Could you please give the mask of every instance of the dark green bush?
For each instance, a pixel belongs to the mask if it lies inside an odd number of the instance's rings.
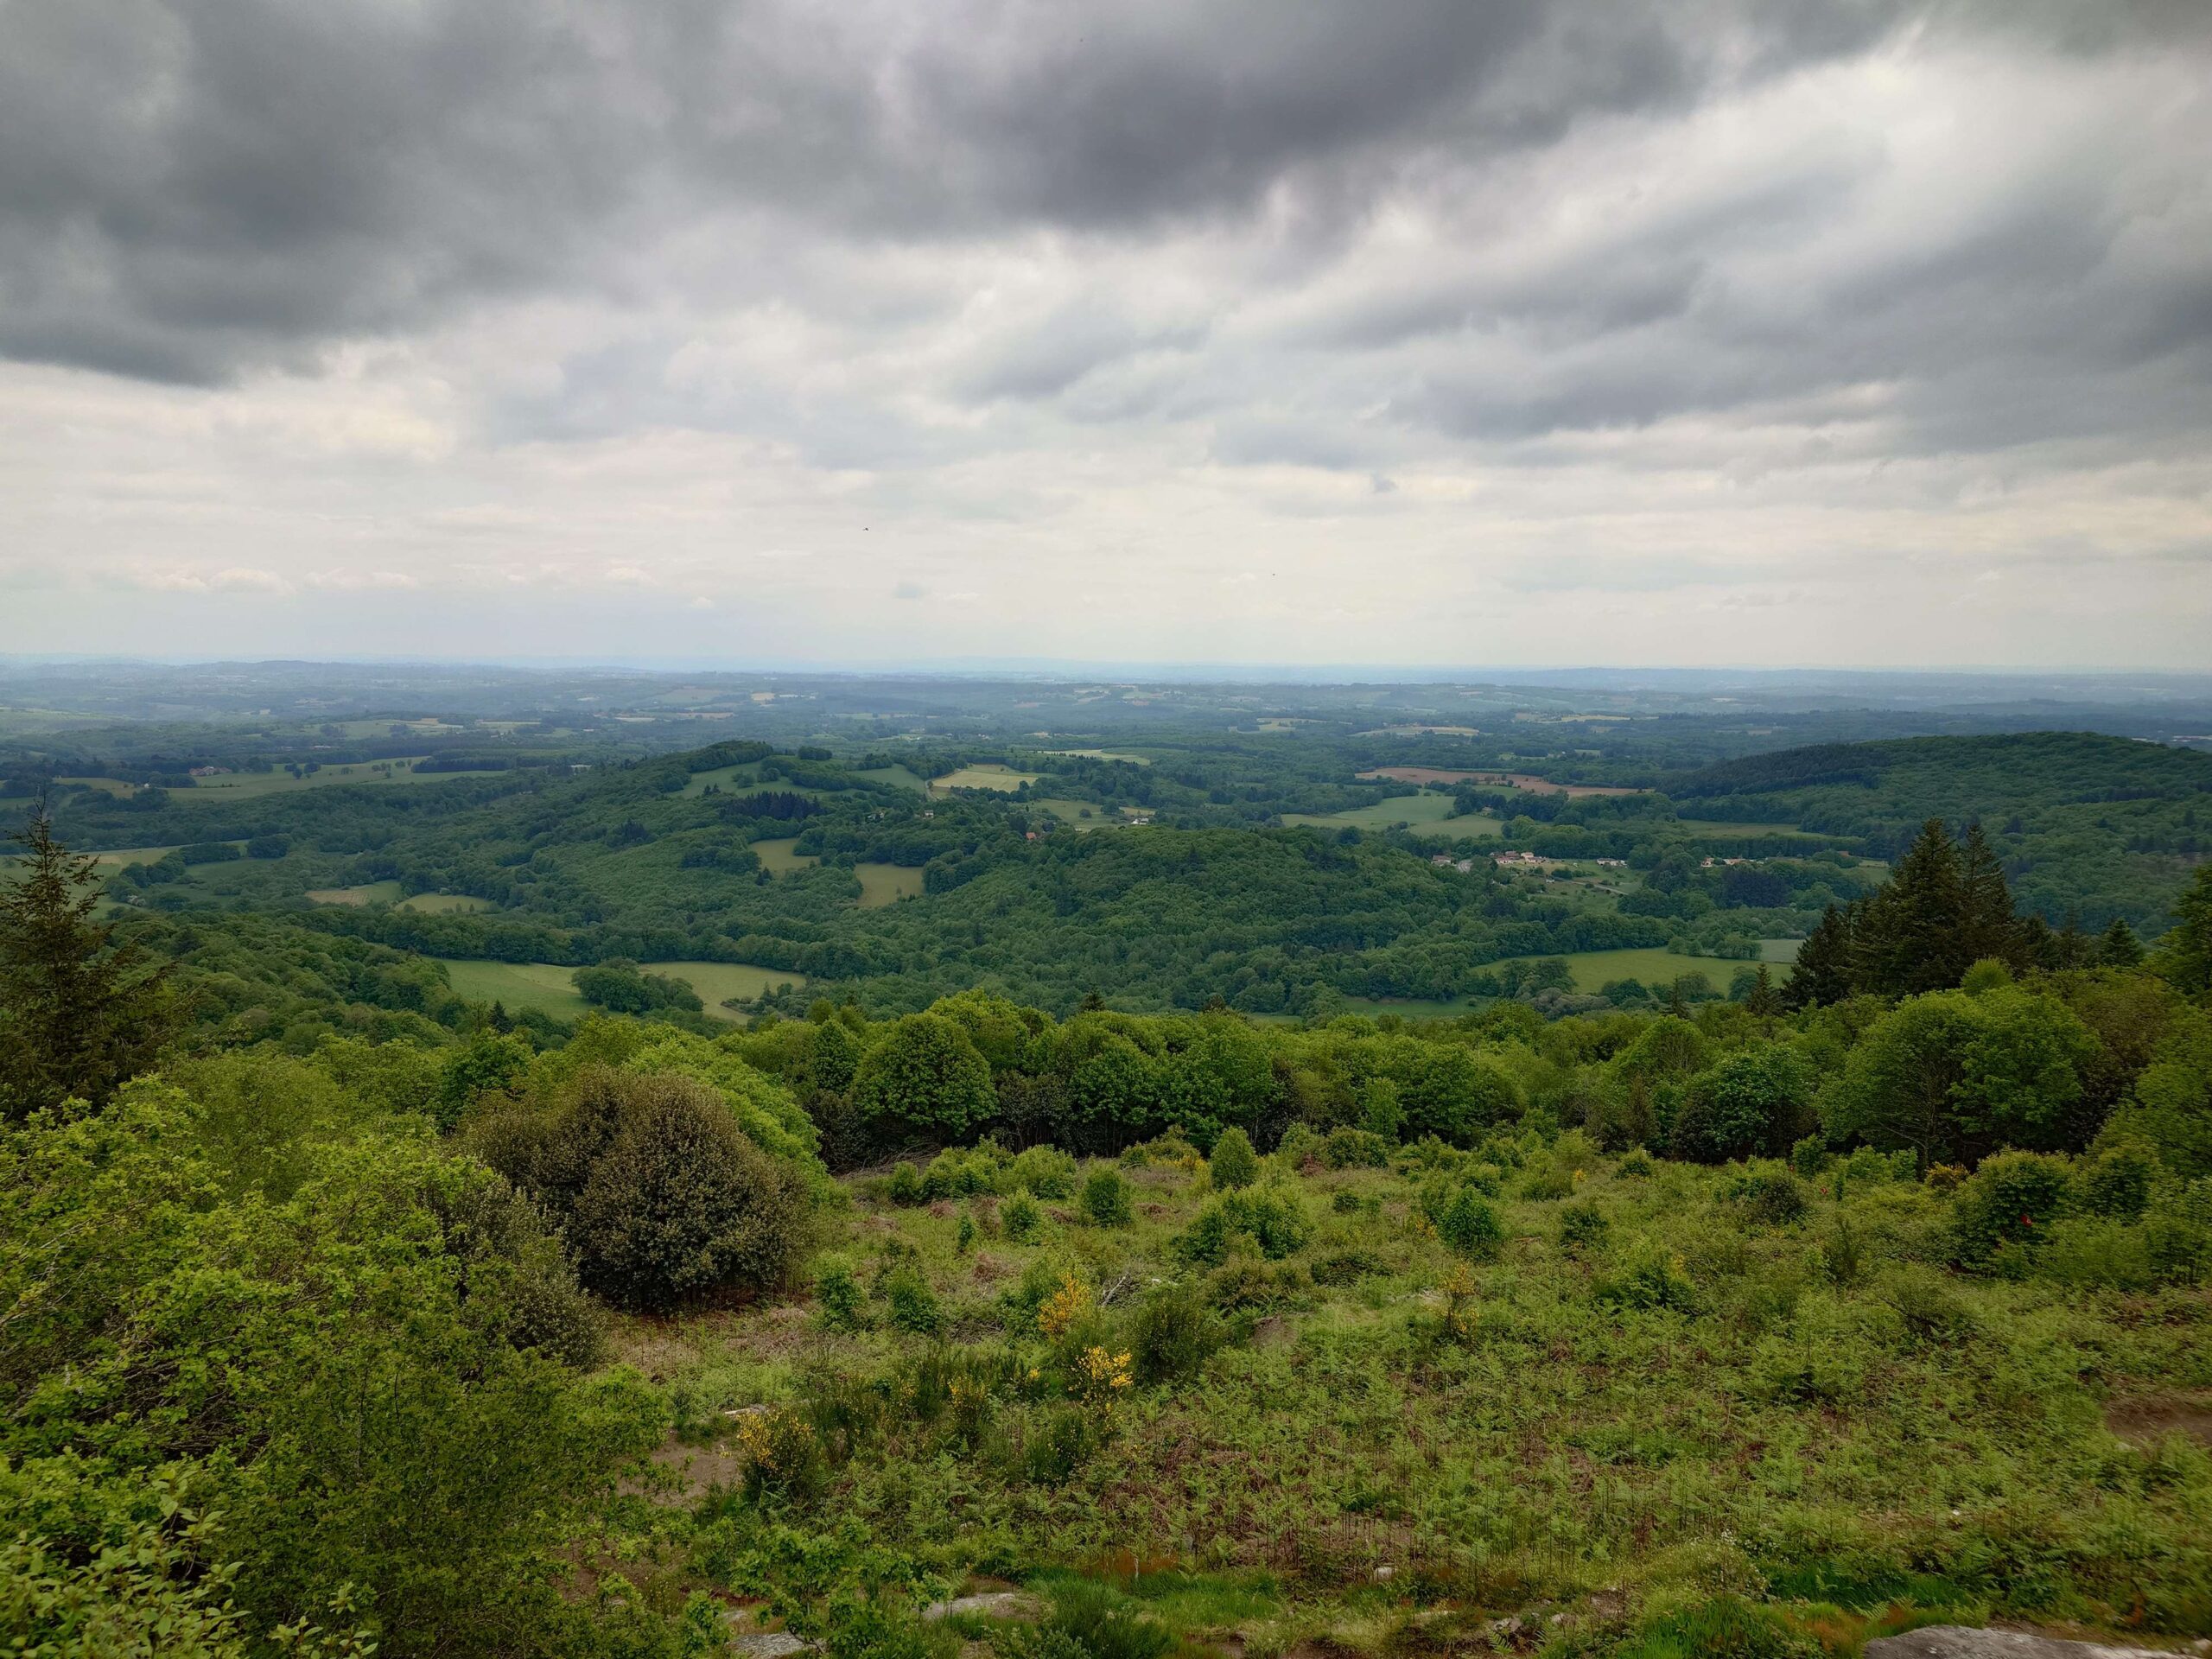
[[[1141,1606],[1103,1583],[1087,1578],[1065,1580],[1054,1590],[1055,1608],[1044,1628],[1070,1637],[1090,1659],[1162,1659],[1176,1642],[1167,1627],[1147,1615]]]
[[[1325,1167],[1335,1170],[1349,1168],[1380,1168],[1387,1166],[1392,1146],[1381,1136],[1361,1128],[1340,1128],[1332,1130],[1322,1143],[1319,1158]]]
[[[1080,1202],[1086,1219],[1099,1227],[1116,1228],[1129,1225],[1135,1212],[1129,1184],[1117,1170],[1109,1166],[1095,1168],[1084,1183]]]
[[[1155,1286],[1139,1304],[1131,1325],[1130,1340],[1138,1382],[1148,1387],[1194,1376],[1207,1358],[1227,1339],[1220,1320],[1197,1286],[1186,1283]]]
[[[1232,1191],[1249,1186],[1258,1178],[1259,1162],[1249,1139],[1243,1129],[1233,1126],[1224,1130],[1216,1143],[1208,1166],[1211,1184],[1217,1191]]]
[[[1957,1259],[1970,1267],[1988,1265],[2003,1248],[2033,1249],[2040,1241],[2039,1229],[2046,1229],[2071,1206],[2072,1179],[2065,1160],[2037,1154],[2012,1152],[1987,1158],[1959,1192],[1953,1223]]]
[[[2148,1205],[2153,1185],[2163,1171],[2155,1148],[2138,1140],[2123,1139],[2103,1148],[2082,1173],[2080,1185],[2081,1206],[2091,1214],[2133,1221],[2141,1217]]]
[[[1203,1206],[1175,1245],[1185,1259],[1217,1266],[1228,1255],[1232,1240],[1241,1236],[1251,1238],[1263,1258],[1277,1261],[1305,1247],[1311,1228],[1300,1202],[1286,1190],[1270,1187],[1232,1192],[1217,1197]]]
[[[742,1132],[728,1102],[705,1084],[682,1076],[645,1076],[594,1066],[583,1071],[552,1112],[511,1114],[486,1124],[478,1143],[486,1160],[547,1206],[576,1254],[579,1277],[586,1286],[621,1306],[651,1310],[671,1308],[721,1294],[765,1291],[787,1285],[813,1233],[810,1198],[796,1171],[760,1149]]]
[[[1002,1205],[1000,1211],[1000,1224],[1006,1238],[1012,1243],[1026,1243],[1035,1236],[1042,1224],[1043,1217],[1040,1206],[1027,1192],[1017,1192]]]
[[[1732,1183],[1728,1196],[1750,1220],[1769,1226],[1789,1226],[1802,1219],[1810,1206],[1804,1184],[1787,1167],[1778,1164],[1755,1165]]]
[[[944,1332],[948,1320],[931,1284],[916,1264],[902,1261],[891,1266],[880,1278],[877,1291],[887,1305],[886,1320],[893,1328],[917,1335],[935,1336]]]
[[[867,1322],[864,1291],[849,1263],[838,1258],[826,1260],[817,1272],[816,1296],[821,1323],[830,1330],[849,1332],[863,1328]]]
[[[1560,1216],[1560,1238],[1562,1248],[1578,1254],[1604,1247],[1610,1235],[1610,1223],[1604,1212],[1590,1201],[1585,1200],[1562,1208]]]
[[[885,1196],[889,1202],[904,1206],[918,1205],[926,1200],[921,1173],[911,1163],[901,1162],[894,1166],[886,1183]]]

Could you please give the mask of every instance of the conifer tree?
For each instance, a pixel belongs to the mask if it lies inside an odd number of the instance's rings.
[[[1860,989],[1886,995],[1910,995],[1955,987],[1974,958],[1965,934],[1966,894],[1959,852],[1940,818],[1929,818],[1896,868],[1889,882],[1867,903],[1854,929],[1854,980]]]
[[[2199,865],[2190,884],[2173,906],[2177,923],[2162,938],[2152,966],[2186,996],[2212,995],[2212,864]]]
[[[2102,937],[2098,949],[2101,966],[2126,969],[2136,967],[2143,961],[2145,951],[2139,939],[2124,918],[2116,918]]]
[[[1831,904],[1799,950],[1792,976],[1781,992],[1784,1005],[1795,1010],[1846,1001],[1853,993],[1852,918],[1847,910]]]
[[[2028,965],[2024,934],[2019,924],[2001,861],[1978,821],[1969,824],[1959,849],[1962,904],[1961,948],[1968,963],[1985,959],[2000,960],[2018,972]]]
[[[15,1121],[75,1099],[96,1109],[105,1105],[120,1084],[149,1067],[172,1030],[174,1009],[163,968],[149,969],[137,948],[113,943],[112,929],[92,919],[100,893],[95,858],[73,855],[54,836],[50,814],[42,797],[15,842],[24,849],[16,879],[0,891],[0,1115]]]

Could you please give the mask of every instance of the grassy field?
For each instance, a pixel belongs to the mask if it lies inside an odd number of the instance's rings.
[[[1503,822],[1492,815],[1478,813],[1445,818],[1431,823],[1408,825],[1408,832],[1417,838],[1442,841],[1463,839],[1494,838],[1503,835]]]
[[[753,842],[750,846],[765,868],[773,874],[780,874],[813,868],[820,861],[816,855],[804,855],[794,853],[796,837],[782,837]]]
[[[941,794],[964,788],[1012,792],[1026,784],[1034,783],[1042,774],[1016,771],[995,762],[962,768],[932,779],[928,786],[932,794]]]
[[[721,1006],[731,999],[749,1001],[781,985],[804,986],[806,976],[745,964],[697,961],[673,961],[644,964],[645,971],[683,980],[702,997],[709,1014],[726,1018],[729,1013]]]
[[[441,893],[427,893],[416,894],[400,900],[397,907],[404,910],[432,914],[475,913],[497,908],[492,901],[478,896]]]
[[[855,772],[852,775],[859,779],[906,789],[923,793],[928,792],[929,785],[919,775],[903,765],[893,766]]]
[[[242,772],[198,779],[194,788],[170,791],[171,803],[184,804],[212,804],[330,786],[383,786],[435,784],[460,779],[503,775],[494,771],[416,772],[408,769],[419,756],[381,761],[327,765],[306,777],[296,778],[282,771],[262,773]]]
[[[449,982],[456,994],[473,1001],[501,1002],[510,1009],[535,1009],[556,1019],[573,1020],[588,1011],[588,1006],[574,987],[573,969],[556,964],[507,963],[480,960],[443,959]]]
[[[857,864],[853,868],[863,887],[858,907],[864,909],[881,908],[905,899],[919,895],[923,890],[923,871],[918,868],[872,862]]]
[[[1124,820],[1114,810],[1094,803],[1064,798],[1052,798],[1033,801],[1031,804],[1049,811],[1056,818],[1080,830],[1105,827],[1119,827]]]
[[[1418,793],[1391,797],[1369,805],[1325,815],[1284,814],[1281,821],[1287,826],[1327,828],[1357,827],[1363,830],[1381,830],[1402,823],[1424,836],[1493,836],[1501,833],[1502,825],[1497,818],[1482,814],[1454,818],[1455,803],[1452,795],[1424,791]]]
[[[562,1020],[573,1020],[588,1011],[589,1006],[575,988],[573,968],[550,963],[514,963],[477,960],[442,959],[454,992],[474,1001],[500,1001],[511,1009],[533,1008]],[[645,971],[683,980],[700,995],[709,1015],[726,1019],[733,1016],[721,1004],[731,998],[749,1001],[781,984],[804,986],[805,976],[744,964],[696,960],[641,963]]]
[[[404,889],[396,879],[349,887],[309,890],[305,896],[316,904],[358,906],[395,904],[400,900]]]
[[[1716,990],[1725,992],[1738,969],[1748,965],[1741,960],[1679,955],[1657,947],[1564,954],[1559,959],[1567,963],[1577,993],[1596,995],[1608,982],[1633,978],[1652,989],[1662,989],[1686,974],[1703,973]],[[1357,1013],[1395,1013],[1408,1018],[1447,1018],[1465,1013],[1473,1005],[1470,1000],[1427,1000],[1351,998],[1347,1004]],[[1779,970],[1774,976],[1777,984],[1786,978],[1801,942],[1794,939],[1762,940],[1762,960]]]

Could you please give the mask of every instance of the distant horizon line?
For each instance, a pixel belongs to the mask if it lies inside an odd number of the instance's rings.
[[[1191,677],[1211,682],[1274,681],[1318,684],[1460,683],[1488,677],[1568,675],[1738,676],[1773,678],[1841,675],[1891,678],[1918,677],[2078,680],[2114,677],[2212,683],[2212,670],[2126,665],[1942,664],[1910,666],[1831,663],[1789,665],[1567,662],[1517,664],[1235,662],[1003,657],[831,662],[675,657],[351,655],[325,657],[159,656],[118,652],[0,652],[0,667],[91,667],[120,665],[153,668],[268,667],[470,669],[601,673],[779,675],[851,677],[901,674],[978,678],[1036,677],[1071,679],[1138,676],[1157,679]]]

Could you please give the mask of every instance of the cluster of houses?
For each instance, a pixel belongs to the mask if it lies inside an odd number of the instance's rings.
[[[1491,855],[1493,863],[1501,868],[1527,870],[1548,870],[1566,868],[1575,862],[1588,862],[1605,868],[1626,868],[1626,861],[1619,858],[1601,857],[1586,861],[1573,861],[1544,857],[1526,850],[1513,850]],[[1432,857],[1432,864],[1438,866],[1450,865],[1464,873],[1471,869],[1472,860],[1453,861],[1446,855],[1439,855]]]

